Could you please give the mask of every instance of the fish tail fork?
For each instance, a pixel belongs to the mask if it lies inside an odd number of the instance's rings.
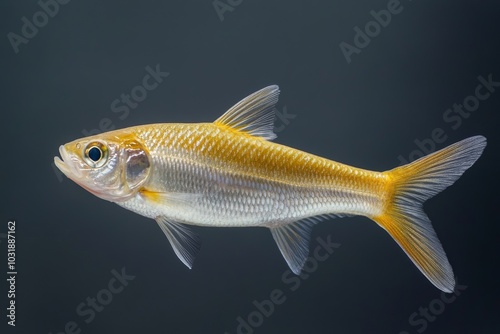
[[[453,292],[455,285],[454,275],[445,253],[428,217],[423,210],[423,203],[455,182],[481,155],[486,145],[486,138],[482,136],[474,136],[456,143],[406,165],[384,172],[388,177],[388,181],[385,191],[385,199],[381,215],[370,217],[375,221],[391,235],[418,268],[436,287],[445,292]]]

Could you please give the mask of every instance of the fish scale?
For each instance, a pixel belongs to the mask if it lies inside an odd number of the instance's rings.
[[[343,165],[291,148],[265,141],[258,137],[242,136],[228,129],[220,129],[217,125],[206,123],[200,124],[161,124],[136,127],[132,130],[148,149],[153,161],[152,175],[144,187],[161,192],[202,193],[195,203],[191,203],[189,213],[182,209],[175,218],[192,224],[208,226],[263,226],[285,223],[307,217],[335,212],[345,214],[376,214],[380,204],[380,195],[386,178],[380,173],[361,170]],[[149,212],[148,215],[158,215],[163,212]]]

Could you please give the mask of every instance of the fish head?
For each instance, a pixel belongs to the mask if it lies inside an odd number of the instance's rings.
[[[124,136],[111,133],[82,138],[60,146],[59,150],[61,157],[54,157],[55,166],[70,179],[88,191],[100,198],[114,202],[120,202],[128,200],[136,194],[147,180],[150,173],[150,156],[148,151],[135,136],[129,134]]]

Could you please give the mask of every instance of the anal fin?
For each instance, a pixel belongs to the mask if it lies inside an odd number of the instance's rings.
[[[328,219],[344,217],[349,217],[349,214],[324,214],[305,218],[288,224],[277,227],[270,227],[271,233],[288,265],[295,275],[299,275],[306,262],[309,251],[309,245],[311,238],[311,233],[313,226],[322,221]]]
[[[323,220],[340,216],[342,215],[323,215],[310,217],[284,225],[270,228],[272,235],[282,254],[290,268],[295,274],[299,275],[307,259],[309,252],[309,247],[312,228],[317,223]]]

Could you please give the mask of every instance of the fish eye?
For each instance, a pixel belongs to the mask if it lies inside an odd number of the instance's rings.
[[[101,159],[102,155],[102,151],[96,146],[94,146],[90,148],[88,154],[89,157],[92,161],[97,162]]]
[[[86,147],[85,152],[84,150],[85,158],[86,162],[92,167],[99,167],[105,164],[107,157],[108,151],[107,146],[100,142],[90,142]]]

